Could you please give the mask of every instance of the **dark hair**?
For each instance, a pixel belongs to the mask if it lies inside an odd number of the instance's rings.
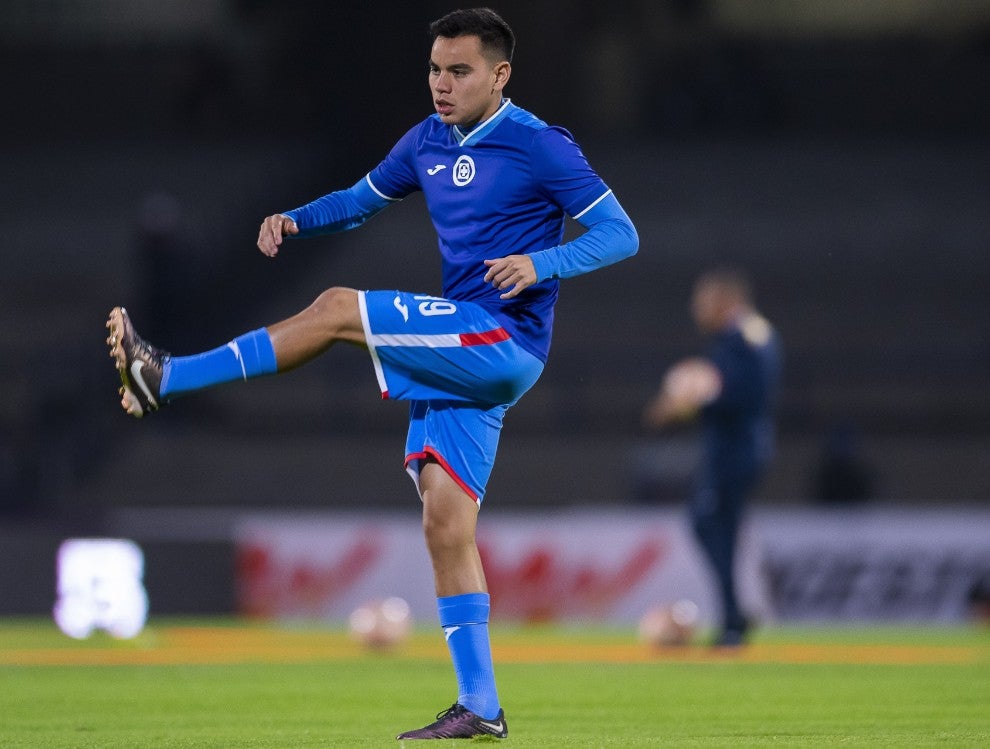
[[[491,8],[479,8],[455,10],[432,22],[429,27],[431,41],[435,41],[437,37],[453,38],[472,35],[479,36],[482,51],[511,62],[515,44],[515,37],[509,25]]]

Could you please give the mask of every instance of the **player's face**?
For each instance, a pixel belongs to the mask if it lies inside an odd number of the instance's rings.
[[[510,67],[507,61],[492,62],[483,55],[480,40],[476,35],[451,38],[437,37],[432,47],[429,68],[429,82],[436,110],[443,122],[447,124],[464,126],[474,124],[490,117],[500,106],[502,89],[509,78]]]

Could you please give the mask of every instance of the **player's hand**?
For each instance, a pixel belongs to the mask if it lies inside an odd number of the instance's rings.
[[[512,255],[491,260],[484,260],[484,264],[488,267],[484,280],[501,290],[509,289],[504,293],[500,295],[500,299],[509,299],[515,297],[525,289],[537,282],[537,276],[532,259],[526,255]]]
[[[260,251],[268,257],[276,257],[284,236],[298,234],[299,230],[295,222],[290,218],[282,214],[275,214],[264,219],[261,225],[257,245]]]

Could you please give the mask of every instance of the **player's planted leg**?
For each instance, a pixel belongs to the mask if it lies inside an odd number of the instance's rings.
[[[417,739],[442,739],[471,738],[479,736],[489,736],[497,738],[506,738],[508,733],[504,714],[501,709],[495,719],[489,720],[483,719],[456,702],[451,707],[437,715],[437,720],[424,728],[402,733],[397,736],[398,740]]]
[[[458,699],[452,707],[438,715],[436,721],[422,728],[400,734],[397,739],[436,739],[480,736],[507,737],[507,727],[496,689],[488,629],[490,601],[475,538],[478,505],[461,489],[437,462],[428,461],[421,467],[420,484],[424,506],[424,530],[434,570],[440,623],[449,649],[458,685]]]

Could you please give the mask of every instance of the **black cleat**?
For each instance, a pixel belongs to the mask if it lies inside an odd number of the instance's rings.
[[[126,412],[140,419],[145,413],[158,410],[164,403],[159,395],[164,363],[169,357],[168,353],[157,348],[145,341],[136,333],[124,307],[115,307],[110,313],[106,325],[110,332],[106,341],[110,348],[110,355],[115,361],[121,381],[121,404]]]
[[[488,736],[496,738],[506,738],[508,733],[503,709],[493,720],[485,720],[456,702],[448,709],[438,714],[435,722],[423,728],[399,734],[396,738],[400,740],[473,738],[471,737]]]

